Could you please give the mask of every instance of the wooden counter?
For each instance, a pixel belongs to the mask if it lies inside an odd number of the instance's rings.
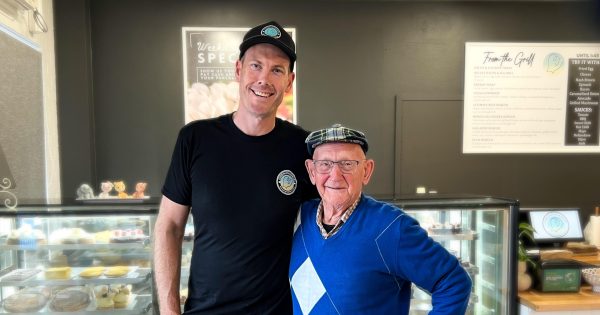
[[[519,300],[521,305],[526,307],[528,312],[523,312],[523,308],[521,308],[521,314],[537,314],[537,312],[557,312],[572,311],[567,314],[600,314],[600,294],[591,292],[591,286],[586,284],[581,286],[580,292],[576,293],[546,293],[534,290],[523,291],[518,293]],[[600,265],[600,254],[595,255],[576,255],[570,258],[588,264]],[[588,312],[576,312],[578,311],[590,311]],[[568,313],[559,313],[563,315]]]
[[[600,267],[600,253],[596,255],[575,255],[570,259],[576,260],[581,262],[590,264],[599,265]]]
[[[518,293],[520,303],[536,311],[563,311],[586,310],[600,310],[600,294],[594,293],[591,290],[591,286],[586,285],[581,287],[580,293],[545,293],[533,290],[526,291]]]

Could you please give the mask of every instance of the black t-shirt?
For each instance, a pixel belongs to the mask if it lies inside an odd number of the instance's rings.
[[[316,190],[310,182],[303,162],[309,157],[304,141],[308,132],[288,122],[277,119],[274,130],[264,136],[247,136],[233,124],[232,114],[228,114],[217,118],[192,122],[181,129],[175,148],[172,160],[162,191],[165,196],[177,203],[191,206],[195,230],[194,244],[188,289],[189,296],[185,305],[185,314],[291,314],[291,300],[288,276],[288,271],[294,222],[301,202],[307,199],[317,197]]]

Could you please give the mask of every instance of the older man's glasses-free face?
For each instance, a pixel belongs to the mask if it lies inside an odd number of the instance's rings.
[[[313,163],[317,172],[321,174],[325,174],[330,173],[336,163],[342,173],[351,173],[355,171],[358,165],[362,161],[352,160],[342,160],[338,161],[324,160],[313,160]]]

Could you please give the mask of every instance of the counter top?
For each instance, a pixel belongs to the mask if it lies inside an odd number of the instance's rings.
[[[519,292],[518,296],[521,304],[523,304],[536,311],[564,311],[587,310],[600,310],[600,294],[596,294],[591,291],[591,286],[583,285],[578,293],[545,293],[533,290]]]
[[[579,261],[584,263],[598,265],[600,266],[600,253],[599,253],[595,255],[574,255],[571,259]]]
[[[579,293],[546,293],[534,290],[523,291],[518,293],[520,303],[536,311],[566,311],[589,310],[600,310],[600,294],[591,292],[591,286],[587,285],[582,285]],[[600,265],[600,254],[594,255],[574,255],[571,259],[589,264]]]

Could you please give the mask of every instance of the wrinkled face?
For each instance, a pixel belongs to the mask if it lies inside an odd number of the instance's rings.
[[[350,207],[355,200],[360,196],[363,186],[368,184],[372,173],[374,169],[374,161],[366,158],[364,153],[358,144],[344,143],[327,143],[319,146],[315,149],[312,160],[306,160],[305,164],[307,168],[311,181],[316,187],[323,201],[325,211],[335,210],[344,210]],[[314,162],[316,160],[322,160],[339,161],[346,160],[359,161],[357,167],[350,173],[343,173],[340,168],[336,163],[328,173],[324,174],[317,172]]]
[[[243,59],[236,61],[236,78],[239,82],[240,94],[238,112],[243,115],[248,115],[259,118],[271,117],[275,117],[277,108],[281,103],[286,92],[291,89],[295,74],[289,70],[290,61],[288,56],[281,50],[275,46],[268,44],[258,44],[249,48],[244,54]]]

